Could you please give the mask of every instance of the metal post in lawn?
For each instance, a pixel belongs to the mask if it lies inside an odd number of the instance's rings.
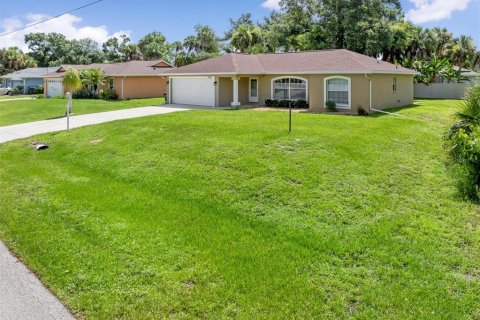
[[[292,107],[291,100],[289,100],[289,133],[291,133],[292,129]]]
[[[67,92],[66,95],[67,104],[66,109],[67,127],[67,131],[69,131],[70,120],[70,116],[72,103],[72,97],[70,92]]]

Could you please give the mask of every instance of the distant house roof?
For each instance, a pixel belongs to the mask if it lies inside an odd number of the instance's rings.
[[[156,60],[154,61],[131,61],[118,63],[106,64],[73,65],[62,65],[53,72],[45,75],[44,77],[48,78],[63,77],[63,73],[69,68],[73,68],[78,70],[87,69],[101,69],[105,74],[105,76],[159,76],[159,69],[172,68],[171,65],[162,60]]]
[[[16,71],[12,73],[2,76],[1,78],[5,79],[18,80],[22,80],[25,78],[41,78],[45,75],[49,73],[53,72],[59,68],[57,67],[37,67],[35,68],[29,68],[21,70]]]
[[[331,50],[313,51],[285,53],[274,53],[250,55],[246,54],[228,54],[178,68],[167,70],[162,74],[169,75],[208,74],[322,74],[355,73],[416,74],[415,71],[383,61],[344,49],[335,49]]]
[[[455,70],[459,70],[460,68],[461,75],[467,77],[478,77],[479,75],[479,74],[469,69],[465,68],[461,68],[457,66],[453,66],[453,67]]]

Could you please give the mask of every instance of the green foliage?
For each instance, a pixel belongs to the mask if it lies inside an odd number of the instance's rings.
[[[9,73],[31,67],[37,67],[37,61],[28,55],[23,53],[21,50],[15,47],[11,47],[9,48],[4,48],[0,49],[0,76]]]
[[[254,53],[263,51],[262,44],[262,31],[258,28],[252,25],[240,25],[235,31],[232,35],[231,42],[230,44],[234,50],[243,53]]]
[[[15,87],[13,91],[14,95],[20,95],[24,94],[24,86],[22,85]]]
[[[459,82],[465,79],[464,78],[459,71],[454,68],[448,58],[440,58],[435,55],[434,54],[430,60],[418,60],[411,63],[408,59],[405,63],[410,63],[414,70],[418,71],[420,74],[415,76],[414,80],[418,83],[430,84],[435,82],[437,76],[441,77],[449,82]]]
[[[165,61],[169,62],[173,60],[173,45],[168,43],[164,35],[160,32],[153,32],[146,35],[138,41],[138,47],[142,55],[145,60],[161,59]]]
[[[290,108],[290,106],[295,109],[300,109],[309,108],[308,102],[305,100],[282,100],[270,99],[266,99],[265,104],[267,107],[278,108]]]
[[[67,93],[68,92],[73,93],[78,90],[82,87],[82,82],[79,73],[76,69],[72,68],[68,68],[65,73],[63,80],[63,85]]]
[[[459,109],[456,113],[457,121],[450,129],[446,137],[447,145],[451,158],[456,164],[456,172],[458,175],[459,186],[462,193],[467,197],[473,200],[480,200],[480,83],[478,83],[469,90]]]
[[[183,43],[179,42],[175,42],[173,46],[175,52],[174,65],[178,67],[204,60],[220,55],[220,40],[215,34],[214,30],[208,26],[198,25],[195,27],[196,35],[191,35],[186,37]]]
[[[337,111],[336,107],[336,103],[333,101],[330,100],[325,102],[325,105],[328,111],[332,112],[336,112]]]
[[[69,40],[63,35],[59,33],[31,33],[26,35],[25,36],[25,42],[31,51],[28,54],[37,61],[40,67],[57,66],[64,64],[86,64],[103,62],[103,54],[99,48],[99,44],[93,40],[88,38],[77,40],[75,39]]]
[[[34,94],[41,94],[43,98],[44,88],[42,85],[40,85],[36,87],[35,90]]]
[[[117,100],[118,98],[118,97],[117,93],[113,90],[109,89],[104,89],[106,90],[100,90],[99,95],[99,97],[103,100]]]
[[[83,87],[79,90],[78,90],[72,94],[72,98],[77,99],[92,99],[93,97],[91,91],[87,87]]]

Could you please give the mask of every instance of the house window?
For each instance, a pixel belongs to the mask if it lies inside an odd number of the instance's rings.
[[[307,100],[307,80],[299,78],[281,78],[273,80],[272,91],[272,95],[273,99],[278,100]]]
[[[325,102],[330,101],[335,102],[338,108],[351,108],[351,78],[336,76],[338,77],[330,77],[325,79]]]
[[[109,88],[110,90],[114,90],[114,78],[109,78]]]
[[[394,77],[393,80],[393,92],[394,94],[397,93],[397,77]]]

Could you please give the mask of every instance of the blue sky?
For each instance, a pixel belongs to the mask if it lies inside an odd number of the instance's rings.
[[[185,0],[163,1],[141,0],[105,0],[100,3],[23,32],[0,38],[0,47],[15,45],[23,47],[22,40],[25,33],[36,31],[49,32],[55,31],[63,33],[69,38],[90,37],[101,43],[113,34],[128,33],[134,41],[138,40],[141,36],[151,31],[160,31],[165,34],[169,41],[182,40],[188,35],[193,33],[193,26],[199,23],[211,25],[220,35],[228,28],[228,19],[237,17],[244,12],[251,12],[256,20],[260,20],[277,6],[278,0],[241,0],[237,1],[221,0]],[[401,0],[404,10],[407,14],[407,18],[417,24],[425,27],[444,26],[456,35],[465,34],[472,36],[480,48],[480,0]],[[93,0],[65,0],[35,1],[31,0],[15,1],[0,0],[0,33],[13,30],[40,19],[60,13],[88,3]]]

